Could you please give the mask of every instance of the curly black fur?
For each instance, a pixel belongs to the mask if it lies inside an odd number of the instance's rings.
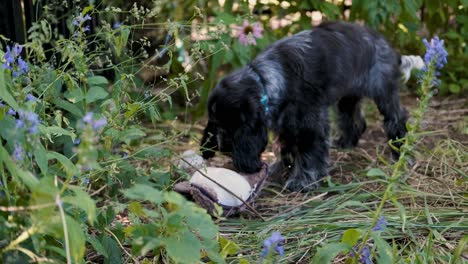
[[[390,140],[405,137],[407,116],[406,112],[400,104],[399,93],[401,78],[401,58],[381,35],[363,26],[341,22],[328,22],[314,28],[283,39],[271,45],[248,65],[230,74],[220,81],[210,96],[208,104],[209,121],[201,143],[204,158],[211,158],[216,150],[231,154],[236,168],[243,172],[250,173],[259,171],[261,167],[260,156],[267,144],[267,128],[278,135],[281,146],[281,159],[272,166],[272,174],[288,173],[289,177],[286,184],[292,191],[311,190],[318,187],[320,178],[327,174],[327,168],[329,145],[329,134],[328,107],[336,104],[339,116],[338,123],[340,135],[336,142],[337,146],[345,148],[356,146],[360,137],[367,127],[360,108],[360,102],[363,97],[368,97],[374,100],[384,118],[384,127]],[[267,105],[261,103],[263,94],[268,96]],[[395,157],[399,153],[394,151]]]

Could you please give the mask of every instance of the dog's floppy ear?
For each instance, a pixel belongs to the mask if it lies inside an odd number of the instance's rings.
[[[262,165],[260,157],[268,142],[268,138],[267,129],[261,117],[258,112],[261,107],[242,108],[245,110],[241,112],[242,126],[235,132],[233,143],[233,151],[232,155],[234,166],[242,172],[249,173],[253,173],[257,172],[261,169]]]
[[[217,128],[215,124],[211,121],[207,121],[209,122],[204,130],[203,136],[201,142],[201,146],[200,150],[204,159],[208,159],[213,157],[215,155],[215,151],[219,150],[219,149],[216,136],[217,134]]]

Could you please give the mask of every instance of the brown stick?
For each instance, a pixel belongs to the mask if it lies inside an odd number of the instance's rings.
[[[209,177],[198,168],[193,165],[183,158],[180,159],[183,161],[200,173],[201,175],[217,185],[238,199],[254,213],[263,221],[265,222],[266,221],[264,217],[250,205],[245,201],[237,195],[230,190],[225,187],[219,183]]]

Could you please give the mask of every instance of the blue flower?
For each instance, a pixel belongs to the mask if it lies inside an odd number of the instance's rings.
[[[434,65],[436,69],[442,69],[445,64],[447,64],[447,58],[448,54],[444,47],[444,40],[440,40],[437,35],[436,37],[432,38],[430,42],[425,39],[423,41],[426,47],[426,52],[424,56],[424,60],[426,64],[426,68],[432,61],[434,61]]]
[[[3,64],[3,68],[6,69],[12,70],[12,69],[11,65],[14,64],[15,60],[15,56],[13,50],[11,50],[10,46],[7,46],[6,48],[7,50],[4,55],[3,58],[5,59],[5,63]]]
[[[31,102],[35,102],[36,100],[36,98],[32,95],[28,93],[26,96],[26,101]]]
[[[82,119],[85,124],[91,125],[94,130],[96,131],[107,125],[107,121],[105,118],[101,118],[95,121],[94,122],[93,114],[92,112],[88,112]]]
[[[79,138],[76,138],[73,143],[75,145],[79,145],[81,141]]]
[[[13,46],[13,51],[15,55],[15,56],[19,56],[21,54],[23,47],[17,44],[15,44],[14,48]]]
[[[20,129],[21,128],[26,127],[29,134],[35,134],[39,133],[38,126],[40,123],[39,117],[36,113],[32,112],[26,112],[22,110],[18,110],[19,117],[16,121],[16,128]]]
[[[90,27],[89,26],[85,26],[83,29],[84,32],[86,32],[90,30]]]
[[[28,71],[29,70],[28,65],[20,56],[18,59],[18,61],[19,73],[22,74],[26,74]]]
[[[368,264],[372,264],[371,255],[371,253],[369,248],[366,244],[362,249],[360,253],[360,255],[359,262],[361,263]]]
[[[85,124],[91,124],[93,121],[93,113],[91,112],[87,112],[83,118],[84,119],[82,119]]]
[[[0,100],[0,108],[1,108],[5,107],[5,103],[4,105],[1,99]]]
[[[16,111],[14,109],[10,107],[8,111],[7,112],[9,115],[14,116],[16,115]]]
[[[24,157],[24,152],[21,146],[22,145],[15,145],[15,148],[13,154],[14,159],[18,161],[23,159]]]
[[[118,29],[124,24],[122,22],[116,21],[115,23],[114,21],[113,28],[114,29]]]
[[[92,124],[92,126],[94,130],[98,130],[103,127],[107,125],[107,122],[105,118],[101,118],[97,120]]]
[[[384,216],[381,216],[378,220],[376,224],[373,228],[372,231],[382,231],[386,227],[388,223],[385,218]]]
[[[89,20],[93,19],[87,14],[83,17],[83,16],[81,13],[79,16],[75,17],[75,18],[72,22],[73,25],[78,26],[84,22],[88,20]]]
[[[282,236],[279,231],[275,231],[269,238],[264,241],[264,248],[262,252],[262,257],[266,257],[269,253],[272,247],[281,256],[285,255],[284,254],[284,249],[282,245],[285,239]]]

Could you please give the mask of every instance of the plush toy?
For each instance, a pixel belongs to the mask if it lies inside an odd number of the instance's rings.
[[[207,166],[203,159],[193,151],[187,151],[182,154],[182,158],[174,165],[192,175],[188,181],[178,183],[174,186],[174,190],[184,195],[208,211],[212,215],[216,215],[216,204],[223,208],[222,216],[230,216],[251,207],[255,198],[260,192],[264,184],[268,174],[268,167],[265,163],[260,172],[253,174],[246,174],[238,173],[231,169]]]

